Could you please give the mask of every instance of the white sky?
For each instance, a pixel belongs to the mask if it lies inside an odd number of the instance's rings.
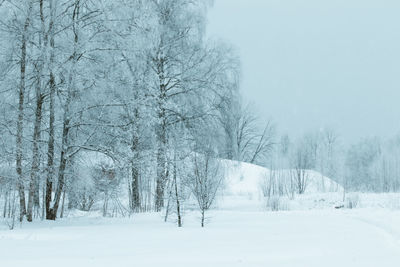
[[[293,136],[312,130],[316,130],[326,127],[335,128],[346,141],[356,141],[359,137],[378,135],[387,137],[400,132],[400,1],[396,0],[216,0],[209,16],[209,35],[227,40],[237,48],[241,56],[243,72],[242,93],[246,99],[254,103],[265,118],[272,118],[278,125],[281,132],[286,132]]]

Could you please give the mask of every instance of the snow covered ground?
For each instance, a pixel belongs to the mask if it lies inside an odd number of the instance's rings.
[[[167,223],[163,223],[163,214],[158,213],[138,214],[130,218],[102,218],[98,212],[69,214],[68,218],[60,219],[55,222],[36,221],[30,224],[16,225],[16,229],[10,231],[4,221],[0,221],[0,267],[17,267],[21,266],[40,267],[55,266],[59,267],[124,266],[150,267],[225,266],[321,267],[400,267],[400,194],[353,194],[349,196],[358,200],[356,209],[334,209],[336,205],[342,201],[342,194],[338,185],[316,173],[309,176],[314,183],[306,193],[293,199],[285,199],[288,210],[272,212],[268,210],[259,185],[269,172],[267,169],[248,164],[227,165],[227,184],[215,208],[206,214],[207,223],[205,228],[201,228],[199,220],[200,215],[197,211],[186,210],[184,216],[184,227],[178,229],[173,213]],[[317,181],[322,181],[339,190],[318,191]]]
[[[4,230],[0,231],[0,266],[14,267],[25,266],[37,267],[52,266],[66,267],[77,266],[200,266],[274,266],[335,267],[340,266],[359,267],[398,267],[400,262],[400,212],[396,211],[363,209],[357,210],[336,210],[320,210],[277,212],[214,211],[209,214],[209,223],[204,229],[200,228],[197,212],[186,214],[184,228],[178,228],[172,223],[163,223],[160,214],[142,214],[129,219],[109,219],[84,217],[60,220],[56,222],[36,222],[11,231]]]

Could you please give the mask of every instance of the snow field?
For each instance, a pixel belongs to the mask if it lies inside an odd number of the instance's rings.
[[[324,183],[333,185],[340,190],[328,192],[319,192],[315,182],[304,195],[296,195],[294,199],[282,198],[287,208],[285,211],[269,211],[259,183],[270,173],[265,168],[243,163],[226,162],[226,184],[214,208],[206,214],[206,228],[200,228],[200,214],[197,210],[185,209],[182,228],[176,227],[175,214],[170,215],[168,222],[163,223],[163,213],[136,214],[129,218],[104,218],[99,211],[87,212],[70,212],[66,218],[51,222],[38,220],[32,223],[19,225],[11,232],[4,221],[0,221],[0,266],[11,267],[29,266],[34,267],[56,266],[61,267],[107,267],[111,266],[168,267],[206,266],[227,267],[243,266],[250,267],[266,266],[281,267],[398,267],[400,263],[400,225],[399,194],[371,194],[353,193],[349,195],[358,199],[357,209],[334,209],[336,205],[342,203],[342,193],[339,186],[327,178],[315,173],[311,175],[311,182],[324,180]]]
[[[311,267],[315,266],[384,267],[397,267],[400,261],[400,252],[399,231],[400,213],[386,210],[379,211],[380,218],[392,218],[392,232],[371,219],[372,214],[377,210],[359,209],[361,210],[322,210],[277,212],[213,211],[209,213],[208,222],[205,228],[200,228],[196,211],[186,214],[183,228],[177,228],[173,223],[163,223],[160,214],[141,214],[129,219],[112,219],[83,217],[60,220],[54,223],[38,222],[24,226],[13,231],[1,230],[0,235],[0,266],[14,267],[25,266],[40,267],[57,265],[61,267],[80,266],[184,266],[272,266],[280,267],[297,266]]]

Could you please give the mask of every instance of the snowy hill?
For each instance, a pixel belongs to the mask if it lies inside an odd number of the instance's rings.
[[[247,210],[262,209],[265,207],[266,191],[272,188],[279,189],[282,197],[288,197],[292,192],[290,191],[296,191],[296,174],[296,170],[279,170],[271,171],[270,169],[248,163],[227,160],[223,160],[222,163],[225,173],[225,187],[223,191],[223,195],[220,200],[218,207],[224,209],[235,210]],[[343,188],[339,184],[315,171],[307,170],[304,175],[305,179],[306,187],[304,195],[313,195],[321,193],[327,193],[342,192]]]
[[[262,186],[263,182],[268,181],[274,173],[269,169],[249,163],[224,160],[223,165],[225,170],[226,184],[226,193],[229,195],[248,195],[259,196],[262,192]],[[310,170],[306,170],[307,180],[307,184],[305,193],[315,193],[336,192],[343,189],[340,185],[329,178],[324,176],[318,172]],[[278,170],[274,172],[280,177],[275,177],[275,180],[279,178],[287,181],[280,181],[283,183],[290,183],[289,179],[295,175],[295,170]]]

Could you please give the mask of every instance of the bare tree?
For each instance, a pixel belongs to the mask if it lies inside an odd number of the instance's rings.
[[[226,84],[222,85],[223,81],[227,81],[228,73],[230,68],[227,51],[221,45],[213,43],[206,43],[203,38],[204,34],[205,16],[207,5],[205,1],[177,0],[168,0],[164,1],[151,1],[156,23],[150,26],[154,31],[154,36],[151,40],[151,46],[148,52],[148,61],[151,71],[151,89],[149,93],[154,113],[154,129],[157,178],[156,182],[155,203],[155,210],[160,211],[164,205],[164,190],[170,174],[168,167],[169,157],[169,139],[176,124],[183,124],[188,128],[195,129],[194,125],[200,121],[204,122],[208,118],[212,117],[215,113],[215,100],[221,91],[226,90]]]
[[[26,70],[27,50],[27,46],[29,35],[28,33],[31,22],[31,14],[33,6],[33,1],[28,1],[27,5],[28,5],[25,21],[22,32],[21,37],[21,48],[20,71],[20,78],[19,99],[18,112],[17,129],[16,148],[17,152],[16,157],[16,169],[18,176],[18,187],[20,202],[20,221],[22,221],[26,213],[25,195],[24,186],[24,180],[22,170],[23,150],[22,146],[23,132],[24,110],[24,106],[26,86]]]
[[[53,206],[47,209],[46,219],[55,220],[57,216],[57,213],[64,188],[65,180],[65,172],[67,165],[70,136],[69,136],[71,116],[71,103],[73,99],[74,91],[77,90],[76,85],[77,64],[81,57],[81,53],[79,44],[80,40],[80,25],[82,22],[80,19],[82,14],[80,13],[82,4],[80,0],[75,0],[72,6],[73,9],[71,19],[73,38],[73,51],[71,56],[66,87],[66,98],[63,107],[62,131],[60,161],[58,171],[58,177]],[[47,195],[51,197],[51,194]]]
[[[302,194],[305,192],[309,182],[309,170],[314,167],[314,157],[313,159],[314,145],[313,147],[314,142],[309,142],[309,137],[307,136],[301,139],[300,139],[294,152],[292,156],[293,178],[297,187],[297,193]]]
[[[155,117],[156,154],[157,164],[157,174],[155,200],[155,210],[160,211],[164,206],[164,193],[169,174],[168,165],[168,137],[170,126],[188,116],[180,109],[182,98],[190,96],[197,90],[189,85],[194,79],[191,75],[204,59],[202,56],[203,51],[200,45],[195,43],[201,35],[200,27],[203,27],[204,17],[195,10],[201,10],[201,1],[175,0],[167,0],[165,1],[151,1],[157,23],[153,26],[157,38],[153,40],[154,50],[149,52],[149,58],[148,62],[154,74],[154,81],[152,93],[156,112]],[[200,32],[200,36],[195,34]]]
[[[258,163],[265,166],[267,158],[270,155],[275,144],[274,137],[275,139],[275,126],[271,121],[267,121],[266,126],[260,131],[259,129],[260,119],[254,114],[249,105],[244,108],[236,111],[234,135],[235,137],[235,142],[236,160],[252,163]]]
[[[274,140],[275,136],[275,128],[271,121],[268,121],[267,124],[261,134],[257,136],[257,137],[253,151],[253,154],[251,158],[250,163],[255,163],[258,161],[262,160],[266,160],[266,156],[267,158],[271,153],[275,144]]]
[[[49,22],[48,37],[50,40],[49,55],[50,53],[49,60],[48,68],[49,78],[49,122],[48,126],[49,130],[48,134],[47,153],[47,170],[46,179],[45,200],[43,205],[45,206],[46,219],[52,219],[51,207],[54,173],[55,142],[55,103],[56,85],[54,69],[55,67],[55,23],[56,9],[55,5],[54,0],[50,0],[49,4],[50,14]]]
[[[35,90],[36,103],[34,121],[34,128],[32,142],[33,142],[32,155],[32,160],[29,191],[28,197],[27,220],[31,222],[33,218],[33,205],[38,209],[39,203],[39,179],[38,175],[40,162],[39,147],[39,140],[41,136],[42,112],[45,97],[44,90],[44,85],[42,77],[45,66],[47,63],[47,50],[48,36],[45,23],[44,4],[44,0],[39,0],[40,28],[37,46],[39,50],[39,54],[38,58],[35,62],[35,77],[36,81]]]
[[[179,153],[176,149],[171,153],[174,153],[173,158],[171,162],[172,166],[172,175],[171,173],[172,178],[169,185],[169,194],[165,217],[165,221],[167,221],[169,215],[174,207],[177,218],[177,223],[178,227],[182,227],[183,223],[183,204],[186,198],[185,188],[181,178],[181,177],[185,175],[181,172],[187,173],[185,170],[178,170],[179,166],[186,166],[183,164],[177,165],[181,162],[184,162],[187,157],[186,153]],[[181,168],[184,169],[186,168]]]
[[[219,190],[220,190],[224,180],[224,176],[222,172],[217,159],[211,157],[210,153],[202,154],[194,154],[192,163],[193,165],[192,173],[188,175],[187,184],[197,202],[199,209],[201,213],[201,226],[204,227],[205,217],[205,213],[213,204]]]

